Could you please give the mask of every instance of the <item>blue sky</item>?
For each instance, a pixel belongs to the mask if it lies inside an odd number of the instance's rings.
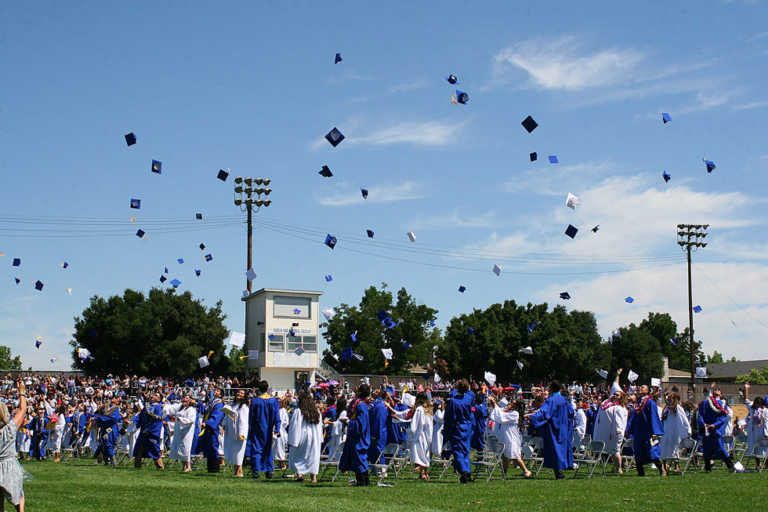
[[[167,265],[186,289],[210,305],[222,299],[229,329],[244,331],[245,230],[231,198],[234,175],[271,177],[273,205],[255,215],[254,286],[322,290],[321,306],[358,302],[364,288],[382,281],[439,310],[440,327],[457,314],[507,299],[557,304],[559,291],[572,293],[567,307],[595,311],[604,337],[620,325],[641,321],[649,311],[669,311],[680,326],[687,324],[686,269],[674,232],[677,223],[711,223],[709,246],[694,256],[694,303],[703,305],[694,327],[708,353],[716,349],[743,359],[767,358],[768,317],[765,196],[768,165],[766,136],[768,45],[766,2],[712,1],[682,4],[658,3],[489,2],[477,9],[460,2],[403,4],[288,2],[80,2],[34,2],[0,5],[0,60],[3,70],[0,100],[0,252],[5,284],[0,285],[0,339],[33,368],[66,368],[73,321],[94,295],[120,294],[127,287],[149,291]],[[467,105],[452,105],[447,74],[454,73],[471,99]],[[321,137],[336,125],[348,138],[334,149]],[[531,114],[540,126],[529,135],[519,123]],[[340,239],[333,252],[322,244],[327,232]],[[564,205],[569,191],[582,200],[574,211]],[[580,228],[574,241],[562,234],[569,223]],[[152,158],[164,162],[161,176],[150,172]],[[227,183],[215,179],[219,168],[232,169]],[[336,176],[326,180],[316,173],[327,164]],[[135,132],[139,143],[127,148],[123,135]],[[128,208],[132,197],[142,199],[141,211]],[[133,234],[140,226],[150,236],[142,241]],[[660,112],[670,112],[673,122],[662,125]],[[703,157],[718,165],[707,175]],[[504,267],[499,278],[491,272],[494,262]],[[35,351],[34,337],[41,336],[45,345]],[[31,284],[38,279],[46,284],[40,293]],[[547,155],[558,155],[560,164],[548,164]],[[11,267],[13,257],[23,258],[21,268]],[[336,51],[345,59],[333,65]],[[665,185],[662,170],[673,176]]]

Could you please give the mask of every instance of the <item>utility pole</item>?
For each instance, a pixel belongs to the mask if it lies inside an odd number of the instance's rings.
[[[264,188],[269,186],[272,181],[268,178],[256,178],[246,177],[244,178],[237,176],[234,181],[235,185],[234,189],[235,195],[234,204],[240,207],[241,211],[247,212],[247,266],[246,271],[252,268],[252,248],[253,244],[252,235],[252,222],[253,208],[255,205],[257,213],[263,205],[263,207],[269,207],[272,201],[267,198],[273,190],[270,188]],[[247,291],[252,293],[252,282],[247,279]]]
[[[677,224],[678,245],[687,252],[688,288],[689,337],[691,388],[695,398],[695,359],[694,338],[692,293],[691,254],[693,249],[706,247],[707,243],[700,241],[706,238],[709,225]]]

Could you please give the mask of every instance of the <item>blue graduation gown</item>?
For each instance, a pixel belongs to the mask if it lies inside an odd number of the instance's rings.
[[[208,459],[219,459],[219,454],[218,452],[219,444],[218,440],[219,436],[219,427],[224,417],[223,404],[220,399],[214,399],[209,405],[206,411],[203,424],[203,429],[200,435],[198,444],[204,456]]]
[[[473,415],[471,443],[471,448],[472,448],[478,451],[483,451],[485,446],[484,437],[487,429],[488,411],[486,404],[477,404],[472,409]]]
[[[162,405],[158,403],[154,403],[147,406],[140,412],[138,426],[140,431],[134,449],[133,457],[143,457],[147,456],[156,461],[160,456],[160,439],[162,428]]]
[[[597,408],[593,403],[585,412],[587,419],[586,433],[588,433],[593,439],[594,433],[595,424],[598,412]]]
[[[471,390],[464,393],[457,393],[447,402],[444,417],[444,439],[449,441],[454,459],[454,467],[458,473],[471,473],[470,458],[470,438],[472,434],[472,423],[473,419],[472,406],[474,399],[474,394]]]
[[[194,433],[193,437],[191,455],[198,455],[202,453],[200,443],[199,445],[200,425],[200,419],[202,415],[204,415],[205,408],[202,403],[198,402],[196,409],[196,414],[194,426]]]
[[[573,457],[570,448],[572,437],[572,420],[575,413],[569,401],[558,392],[547,398],[538,411],[529,418],[530,422],[543,438],[544,444],[544,467],[559,470],[567,469],[573,467]]]
[[[660,436],[664,434],[664,429],[658,411],[657,403],[652,399],[645,400],[641,408],[635,410],[630,427],[633,440],[633,451],[637,464],[643,464],[660,458],[660,443],[656,443],[655,447],[651,445],[652,436]]]
[[[375,463],[378,459],[380,454],[386,446],[388,439],[387,419],[389,415],[389,411],[384,403],[381,399],[376,399],[369,410],[370,434],[370,445],[368,455],[368,459],[371,463]]]
[[[710,397],[702,402],[699,406],[698,413],[698,421],[702,445],[703,456],[707,459],[711,460],[716,459],[727,459],[728,453],[723,443],[723,435],[724,429],[729,420],[727,414],[722,413],[709,403],[712,400],[718,400],[713,397]],[[706,435],[704,424],[715,426],[709,430],[709,435]],[[724,409],[727,407],[721,399],[716,402]]]
[[[105,412],[107,414],[95,414],[96,427],[99,428],[98,434],[99,444],[99,452],[106,457],[113,457],[115,452],[115,446],[118,440],[120,425],[122,418],[118,408],[115,407]]]
[[[272,472],[274,468],[272,449],[274,433],[280,433],[279,401],[266,393],[251,400],[249,411],[249,428],[247,448],[250,456],[252,472]]]
[[[368,452],[370,445],[370,429],[368,405],[365,401],[360,401],[355,406],[352,417],[347,421],[347,438],[339,463],[339,467],[340,471],[352,471],[356,473],[364,473],[368,471]]]
[[[29,422],[28,429],[31,434],[30,452],[29,453],[30,457],[36,457],[40,458],[45,457],[46,446],[47,442],[47,431],[45,427],[47,423],[47,416],[40,418],[36,416]]]

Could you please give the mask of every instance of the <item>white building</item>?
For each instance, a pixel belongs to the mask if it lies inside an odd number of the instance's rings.
[[[257,373],[260,379],[268,381],[272,389],[281,393],[289,390],[294,391],[297,387],[297,383],[309,382],[314,383],[316,372],[320,364],[321,356],[318,352],[319,348],[319,298],[322,292],[263,288],[242,299],[246,305],[246,346],[249,356],[247,360],[249,373]]]

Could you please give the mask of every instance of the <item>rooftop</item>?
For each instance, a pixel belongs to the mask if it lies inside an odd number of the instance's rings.
[[[290,295],[302,295],[319,296],[324,293],[320,291],[300,290],[283,289],[267,288],[262,288],[241,299],[241,300],[246,301],[251,298],[267,293],[274,293]]]
[[[768,360],[755,360],[751,361],[743,361],[722,363],[710,364],[707,365],[707,377],[711,379],[733,378],[750,373],[751,369],[757,369],[765,367],[768,367]]]

